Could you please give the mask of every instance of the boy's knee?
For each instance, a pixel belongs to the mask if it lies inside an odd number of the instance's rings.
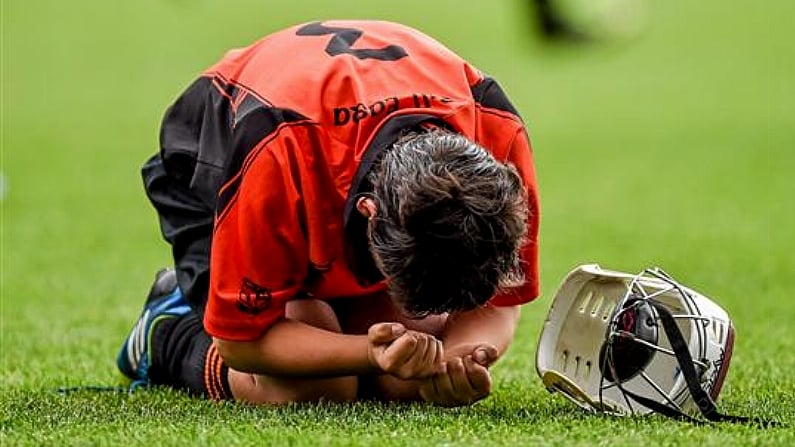
[[[260,404],[280,404],[323,401],[332,402],[350,402],[356,400],[358,393],[358,377],[350,376],[321,379],[287,379],[261,375],[254,375],[230,370],[230,384],[235,400]]]
[[[276,383],[268,378],[259,377],[257,381],[264,403],[282,404],[293,403],[322,402],[337,402],[342,403],[356,401],[358,390],[358,378],[353,376],[326,379],[310,380],[290,380],[288,384],[283,381],[277,381],[283,383]]]
[[[341,377],[333,379],[334,384],[321,384],[318,391],[307,397],[309,402],[323,401],[344,403],[356,400],[358,392],[358,377]]]

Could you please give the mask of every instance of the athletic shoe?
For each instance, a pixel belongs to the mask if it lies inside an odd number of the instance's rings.
[[[191,309],[178,286],[175,271],[171,269],[163,269],[158,272],[151,288],[142,312],[139,318],[122,346],[117,358],[117,365],[122,374],[129,380],[130,390],[151,383],[148,373],[151,362],[152,335],[157,324],[167,319],[174,319],[189,313]]]

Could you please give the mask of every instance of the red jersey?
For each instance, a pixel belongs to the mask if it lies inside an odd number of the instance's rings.
[[[386,289],[367,248],[366,221],[354,208],[355,197],[369,187],[365,178],[380,153],[389,148],[405,129],[431,122],[443,124],[489,150],[497,160],[514,164],[522,177],[529,197],[530,216],[528,240],[521,254],[527,280],[524,286],[493,298],[492,305],[514,305],[530,301],[538,295],[538,205],[534,167],[528,137],[520,118],[498,85],[440,43],[417,31],[394,23],[365,21],[335,21],[300,25],[267,36],[247,48],[234,50],[205,72],[172,107],[171,120],[180,121],[182,131],[199,134],[200,146],[191,185],[216,207],[210,259],[210,285],[204,323],[208,333],[225,340],[255,340],[284,315],[286,302],[297,297],[311,297],[323,300],[369,294]]]

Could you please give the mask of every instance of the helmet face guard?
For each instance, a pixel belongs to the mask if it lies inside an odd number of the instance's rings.
[[[537,357],[537,371],[544,384],[550,391],[559,392],[586,410],[624,415],[656,412],[680,419],[691,419],[699,413],[709,420],[746,420],[718,414],[715,405],[728,369],[733,347],[734,333],[732,323],[726,311],[705,296],[680,284],[660,269],[648,269],[636,275],[600,269],[597,264],[579,266],[569,274],[557,292],[540,338]]]

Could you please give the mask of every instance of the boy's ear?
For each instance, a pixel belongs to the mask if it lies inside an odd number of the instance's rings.
[[[362,196],[357,199],[356,204],[356,208],[360,214],[369,219],[375,217],[377,213],[377,209],[375,201],[371,197]]]

